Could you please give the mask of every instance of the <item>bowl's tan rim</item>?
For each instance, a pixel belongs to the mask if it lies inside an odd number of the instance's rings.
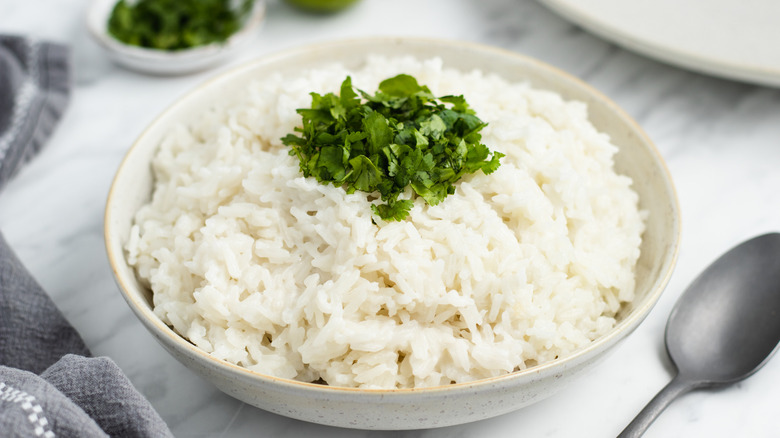
[[[301,390],[323,391],[329,394],[338,393],[357,393],[383,396],[473,389],[502,381],[520,379],[550,373],[552,369],[572,363],[591,354],[605,344],[616,342],[616,338],[622,334],[627,335],[643,321],[656,304],[672,275],[679,253],[681,230],[679,201],[669,170],[658,149],[639,125],[613,101],[584,81],[557,68],[533,58],[505,49],[469,42],[431,38],[403,37],[373,37],[357,39],[344,39],[302,46],[267,55],[221,73],[203,83],[179,98],[153,120],[131,146],[120,164],[109,191],[105,210],[104,237],[110,265],[123,296],[134,312],[145,317],[144,325],[152,324],[157,330],[158,336],[164,334],[173,342],[217,367],[226,368],[237,373]],[[214,357],[195,346],[161,321],[145,303],[138,302],[129,292],[133,288],[119,272],[118,266],[125,261],[115,259],[115,253],[123,258],[124,248],[114,248],[111,239],[111,206],[116,195],[116,184],[124,170],[125,163],[135,147],[158,121],[175,110],[185,100],[213,84],[260,65],[271,64],[282,59],[299,56],[308,52],[348,44],[404,44],[409,43],[464,47],[472,50],[491,52],[499,56],[515,58],[574,83],[601,101],[632,127],[634,131],[651,150],[664,172],[666,185],[671,193],[674,216],[674,240],[659,276],[652,287],[651,293],[642,306],[637,307],[606,334],[574,353],[541,365],[503,375],[467,382],[420,388],[378,389],[366,389],[330,386],[277,377],[253,371]]]
[[[85,18],[87,27],[93,39],[105,49],[124,57],[130,57],[134,59],[155,62],[175,62],[213,56],[223,52],[227,49],[241,43],[247,39],[251,33],[259,29],[264,20],[266,12],[265,1],[255,1],[252,12],[242,27],[226,40],[220,43],[213,43],[172,52],[125,44],[115,39],[109,35],[105,24],[111,11],[108,8],[108,14],[97,16],[100,6],[110,2],[114,4],[114,0],[93,0],[86,11]],[[99,26],[99,22],[105,25]]]

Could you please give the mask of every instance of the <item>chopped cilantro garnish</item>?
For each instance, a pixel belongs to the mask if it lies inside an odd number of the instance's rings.
[[[462,96],[434,97],[428,87],[419,84],[414,77],[403,74],[382,81],[374,96],[353,87],[349,76],[342,82],[340,95],[311,93],[312,107],[296,111],[302,116],[302,127],[294,129],[301,135],[289,134],[281,140],[292,148],[289,154],[298,156],[301,170],[305,177],[313,176],[320,182],[344,187],[349,194],[357,190],[370,193],[379,192],[383,204],[372,205],[373,212],[386,221],[405,219],[413,204],[412,200],[398,198],[408,185],[430,205],[436,205],[455,190],[454,184],[464,175],[480,170],[487,175],[499,168],[501,152],[491,152],[481,141],[480,130],[486,126],[474,113]]]

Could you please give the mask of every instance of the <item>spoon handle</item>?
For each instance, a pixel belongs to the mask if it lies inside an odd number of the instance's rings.
[[[654,397],[634,419],[620,434],[617,438],[637,438],[641,437],[650,425],[667,406],[675,399],[679,396],[693,389],[696,385],[678,374]]]

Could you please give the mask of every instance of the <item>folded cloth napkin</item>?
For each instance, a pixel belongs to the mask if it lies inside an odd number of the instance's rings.
[[[119,367],[109,358],[93,357],[76,330],[70,325],[45,292],[24,267],[0,233],[0,437],[168,437],[172,435],[164,422],[144,397],[138,393]],[[69,100],[70,80],[69,58],[66,46],[18,37],[0,35],[0,190],[28,159],[40,150],[56,125]]]

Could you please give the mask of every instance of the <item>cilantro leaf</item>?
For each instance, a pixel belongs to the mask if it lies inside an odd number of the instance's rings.
[[[349,153],[345,148],[337,146],[324,146],[320,151],[317,166],[321,170],[318,174],[318,179],[323,180],[331,180],[337,183],[343,181],[347,175],[348,171],[348,163]]]
[[[371,160],[364,155],[360,155],[348,161],[353,170],[348,180],[355,189],[369,193],[375,191],[378,185],[382,180],[381,172]]]
[[[470,108],[463,95],[454,96],[450,95],[448,96],[444,96],[439,99],[443,102],[452,103],[453,105],[452,110],[457,113],[472,114],[474,113]]]
[[[447,129],[447,127],[442,119],[436,114],[432,114],[429,118],[421,122],[420,123],[420,134],[427,137],[431,138],[434,140],[439,140]]]
[[[413,205],[413,200],[397,200],[389,204],[372,205],[371,207],[375,214],[386,220],[392,220],[399,221],[405,219],[408,215]]]
[[[388,124],[387,119],[381,114],[374,111],[370,111],[367,116],[363,119],[362,124],[363,130],[367,137],[369,147],[368,151],[372,155],[376,154],[386,146],[389,145],[394,133]]]
[[[379,85],[379,91],[387,95],[395,97],[408,97],[416,92],[423,91],[423,87],[420,86],[415,78],[409,75],[401,74],[383,81]]]

